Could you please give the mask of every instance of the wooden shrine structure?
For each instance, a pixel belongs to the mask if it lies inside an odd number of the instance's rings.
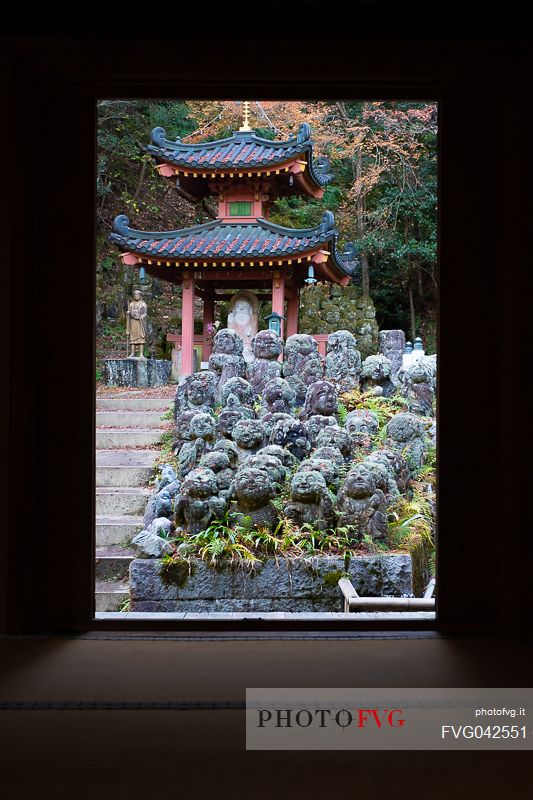
[[[174,182],[179,193],[196,202],[208,196],[218,199],[218,218],[190,228],[160,232],[134,230],[125,214],[115,218],[110,239],[121,251],[124,264],[145,269],[151,276],[182,285],[181,375],[193,372],[193,346],[200,342],[203,346],[203,361],[210,355],[208,330],[214,322],[214,301],[229,300],[228,289],[247,289],[253,291],[259,301],[272,300],[272,312],[281,316],[281,336],[286,337],[298,332],[299,293],[303,285],[318,280],[347,285],[355,268],[353,245],[348,245],[342,255],[337,249],[338,236],[331,211],[325,211],[320,225],[311,229],[290,229],[271,223],[268,218],[270,206],[276,198],[296,195],[320,198],[331,177],[328,158],[314,158],[310,127],[305,123],[300,126],[298,134],[285,141],[268,140],[257,136],[249,127],[246,112],[243,127],[226,139],[194,144],[167,140],[164,129],[157,127],[151,132],[151,144],[146,148],[156,161],[159,174]],[[203,337],[194,336],[195,297],[203,300]]]

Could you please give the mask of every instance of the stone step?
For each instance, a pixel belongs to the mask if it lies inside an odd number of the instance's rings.
[[[96,487],[141,487],[146,485],[149,481],[153,473],[153,467],[123,466],[100,466],[96,465]]]
[[[109,450],[98,450],[96,453],[96,467],[110,467],[114,466],[123,467],[153,467],[160,453],[156,450],[145,450],[111,449]]]
[[[96,449],[108,449],[154,445],[158,444],[162,436],[167,431],[160,429],[125,428],[116,430],[110,429],[96,429]]]
[[[129,580],[129,566],[135,555],[133,548],[116,547],[96,547],[96,581],[110,581],[121,582],[127,584]]]
[[[122,605],[129,597],[129,591],[127,583],[116,581],[97,581],[95,595],[95,608],[96,612],[114,611],[120,611]]]
[[[125,515],[96,515],[96,547],[111,547],[125,543],[129,544],[132,538],[143,529],[143,516]]]
[[[96,407],[97,411],[122,410],[133,410],[137,411],[154,410],[152,411],[160,410],[164,413],[174,402],[172,398],[143,398],[128,397],[124,398],[96,398]]]
[[[129,487],[98,487],[96,490],[96,515],[143,515],[151,492],[149,488]]]
[[[160,428],[164,421],[161,418],[162,415],[160,411],[129,411],[125,410],[117,411],[96,411],[96,425],[108,427],[131,427],[138,426],[144,429],[151,428]]]

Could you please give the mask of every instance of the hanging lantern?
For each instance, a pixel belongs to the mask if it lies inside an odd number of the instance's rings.
[[[307,278],[303,281],[308,285],[312,285],[316,283],[317,283],[314,272],[314,268],[312,264],[310,264],[308,268],[308,273]]]
[[[281,321],[287,318],[280,315],[275,311],[263,318],[268,322],[269,329],[275,332],[279,336],[281,336]]]
[[[145,269],[142,265],[139,269],[139,279],[140,281],[144,281],[146,276],[145,271]]]

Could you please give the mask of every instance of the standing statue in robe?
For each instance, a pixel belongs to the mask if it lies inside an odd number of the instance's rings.
[[[147,320],[147,306],[143,299],[140,291],[136,290],[133,294],[133,300],[128,304],[127,319],[127,329],[128,339],[131,350],[128,358],[144,358],[144,346],[146,342]],[[136,347],[140,353],[136,356]]]

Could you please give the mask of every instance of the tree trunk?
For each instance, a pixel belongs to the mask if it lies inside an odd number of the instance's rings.
[[[147,161],[143,160],[141,168],[140,175],[138,183],[136,190],[134,194],[134,198],[136,201],[139,197],[144,181],[146,170],[146,162]]]
[[[369,269],[369,265],[367,253],[362,249],[360,257],[362,282],[362,290],[363,296],[369,296],[370,292]],[[364,198],[360,195],[357,200],[356,205],[356,217],[358,238],[361,239],[365,236],[365,207]],[[359,181],[362,173],[362,155],[360,150],[355,161],[355,173],[356,181]]]

